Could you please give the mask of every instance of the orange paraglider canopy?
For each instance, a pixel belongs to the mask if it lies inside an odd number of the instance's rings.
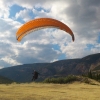
[[[39,18],[32,20],[26,23],[19,28],[16,34],[16,37],[18,41],[21,41],[24,36],[33,31],[41,28],[49,27],[53,27],[63,30],[68,33],[72,36],[72,40],[74,41],[74,35],[72,31],[68,26],[61,22],[55,19],[49,18]]]

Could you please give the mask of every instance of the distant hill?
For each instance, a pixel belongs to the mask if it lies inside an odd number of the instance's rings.
[[[0,84],[9,84],[13,82],[14,82],[14,81],[3,76],[0,76]]]
[[[96,72],[94,73],[100,73],[100,71],[97,70],[100,70],[100,53],[96,53],[98,54],[93,54],[82,58],[80,59],[72,59],[62,60],[50,63],[41,63],[27,64],[15,66],[1,69],[0,71],[0,75],[7,77],[10,79],[11,79],[18,82],[31,82],[32,77],[32,73],[33,69],[34,69],[40,73],[39,79],[37,81],[43,80],[44,79],[48,77],[55,77],[62,76],[66,76],[70,74],[77,75],[81,75],[85,73],[88,73],[89,70],[94,71]]]

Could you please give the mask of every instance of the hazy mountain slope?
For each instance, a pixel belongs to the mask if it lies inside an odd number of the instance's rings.
[[[0,76],[0,84],[9,84],[13,82],[14,82],[14,81],[7,78],[3,76]]]
[[[81,59],[74,59],[62,60],[51,63],[39,63],[31,64],[27,64],[16,66],[5,68],[1,69],[0,71],[0,75],[5,76],[13,80],[20,82],[30,82],[32,78],[32,73],[33,69],[37,70],[40,74],[39,79],[37,80],[42,80],[47,77],[58,76],[65,76],[70,74],[79,75],[84,74],[82,73],[87,73],[89,70],[98,70],[100,65],[100,53],[96,54],[95,54],[87,56]],[[99,71],[95,71],[97,72]]]

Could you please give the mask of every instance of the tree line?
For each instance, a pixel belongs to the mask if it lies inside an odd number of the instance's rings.
[[[88,77],[95,80],[100,81],[100,74],[98,73],[94,73],[90,70],[87,75],[87,77]]]

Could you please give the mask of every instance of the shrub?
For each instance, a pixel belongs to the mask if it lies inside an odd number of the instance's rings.
[[[78,80],[76,76],[72,75],[68,75],[70,76],[64,77],[52,78],[47,78],[42,82],[47,83],[54,83],[63,84],[72,82]]]

